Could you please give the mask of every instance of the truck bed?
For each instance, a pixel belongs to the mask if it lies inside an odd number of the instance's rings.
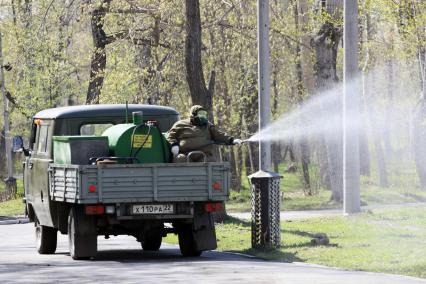
[[[230,163],[209,163],[132,164],[125,165],[121,164],[109,165],[73,165],[51,164],[49,168],[49,188],[51,200],[72,203],[85,204],[131,202],[191,201],[226,201],[229,195],[230,185]]]

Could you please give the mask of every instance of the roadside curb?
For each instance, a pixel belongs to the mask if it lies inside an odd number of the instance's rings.
[[[14,217],[4,220],[0,220],[0,225],[5,225],[20,224],[24,224],[29,223],[29,219],[24,217],[25,218],[18,217],[20,218],[12,218]]]

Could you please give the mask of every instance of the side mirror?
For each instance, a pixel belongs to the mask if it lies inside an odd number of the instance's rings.
[[[14,136],[12,142],[12,151],[16,153],[17,152],[22,152],[24,148],[24,144],[23,139],[21,136]]]
[[[12,152],[16,153],[21,152],[23,152],[25,156],[29,156],[31,153],[32,152],[28,149],[25,149],[24,146],[24,142],[22,136],[14,136],[12,142]]]

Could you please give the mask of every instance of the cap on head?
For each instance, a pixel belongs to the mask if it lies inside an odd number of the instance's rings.
[[[207,111],[206,110],[206,109],[200,105],[195,105],[191,107],[190,111],[190,115],[191,117],[195,117],[196,116],[198,111],[201,110]]]

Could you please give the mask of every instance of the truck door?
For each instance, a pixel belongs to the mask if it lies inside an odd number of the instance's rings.
[[[34,122],[36,124],[35,141],[31,156],[26,160],[27,186],[26,190],[27,200],[32,205],[36,215],[41,225],[49,226],[53,227],[53,223],[50,211],[50,204],[48,178],[48,167],[51,160],[53,121],[36,119]]]

